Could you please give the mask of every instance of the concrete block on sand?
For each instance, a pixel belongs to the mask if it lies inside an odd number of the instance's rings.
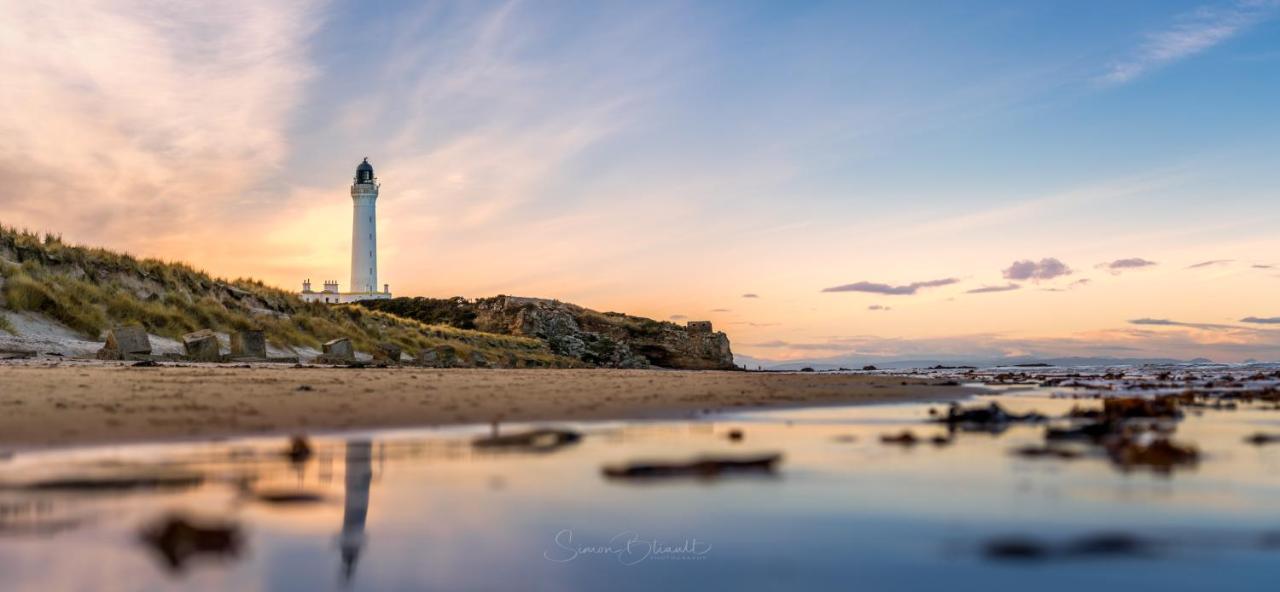
[[[401,359],[401,355],[402,351],[400,346],[390,343],[380,343],[375,349],[373,353],[373,359],[375,362],[392,363],[399,363]]]
[[[417,362],[421,365],[429,367],[445,368],[458,366],[457,350],[453,347],[448,345],[439,345],[432,348],[423,350],[418,355]]]
[[[267,351],[265,333],[261,330],[247,330],[234,333],[231,337],[231,356],[236,357],[267,358]]]
[[[187,357],[193,361],[208,362],[215,362],[220,361],[219,343],[216,335],[212,330],[205,329],[183,335],[182,340]]]
[[[98,359],[118,360],[150,355],[152,350],[149,338],[144,328],[138,325],[113,328],[109,331],[105,345],[98,353]]]
[[[349,361],[355,361],[355,355],[353,347],[349,339],[345,338],[340,338],[329,341],[323,344],[323,357],[327,359]]]

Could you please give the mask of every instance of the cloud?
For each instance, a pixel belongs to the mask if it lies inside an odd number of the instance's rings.
[[[725,313],[730,312],[731,312],[731,309],[723,308],[715,308],[717,309],[712,309],[711,312]]]
[[[1057,292],[1064,292],[1088,285],[1092,281],[1088,278],[1082,278],[1067,284],[1066,288],[1047,287],[1049,288],[1041,288],[1042,291]]]
[[[1280,324],[1280,317],[1261,317],[1249,316],[1251,317],[1245,317],[1239,321],[1243,323],[1260,324]]]
[[[1011,280],[1019,281],[1030,280],[1034,281],[1049,280],[1063,276],[1069,275],[1073,272],[1067,265],[1055,258],[1044,258],[1038,262],[1031,260],[1024,260],[1016,261],[1008,268],[1003,271],[1003,278]]]
[[[1011,291],[1021,289],[1018,284],[1010,283],[1003,286],[985,286],[969,290],[965,293],[974,294],[993,293]]]
[[[1251,267],[1255,269],[1265,269],[1267,270],[1275,268],[1275,266],[1270,264],[1253,264]]]
[[[877,304],[867,306],[867,310],[874,311],[888,311],[892,308],[887,306]]]
[[[1237,35],[1272,16],[1277,3],[1273,0],[1240,0],[1226,6],[1206,6],[1177,16],[1173,25],[1166,29],[1148,33],[1143,41],[1131,55],[1110,65],[1106,73],[1099,78],[1101,82],[1111,84],[1123,84],[1155,69],[1203,52]]]
[[[669,316],[669,320],[683,320],[689,318],[685,315],[677,314]]]
[[[827,342],[801,343],[790,342],[779,340],[773,340],[764,342],[744,344],[744,346],[762,348],[781,348],[797,350],[820,351],[840,351],[844,346],[838,343]]]
[[[1219,331],[1239,329],[1231,325],[1203,323],[1192,323],[1176,321],[1167,319],[1149,318],[1140,318],[1127,321],[1133,325],[1156,326],[1166,326],[1190,328],[1201,330],[1214,331]]]
[[[114,0],[54,8],[26,2],[0,2],[0,68],[8,75],[0,90],[0,130],[0,172],[10,187],[0,198],[8,222],[55,228],[75,240],[154,254],[175,252],[171,247],[187,245],[187,256],[221,250],[227,223],[245,220],[246,212],[271,212],[263,203],[275,198],[261,186],[280,173],[290,155],[289,127],[315,70],[307,58],[308,39],[320,24],[319,11],[305,1],[230,0],[200,5]]]
[[[754,293],[746,293],[742,295],[742,298],[752,299],[756,299],[759,298],[759,295]]]
[[[1234,262],[1234,259],[1217,259],[1215,260],[1210,260],[1204,261],[1188,266],[1187,269],[1193,269],[1224,265]]]
[[[960,281],[956,278],[944,278],[944,279],[916,282],[904,285],[893,285],[863,281],[824,289],[821,292],[861,292],[888,295],[914,295],[919,290],[925,288],[939,287],[954,284]]]
[[[1112,273],[1117,274],[1124,270],[1137,269],[1158,265],[1156,262],[1137,257],[1132,258],[1118,259],[1107,263],[1099,264],[1098,267],[1110,270]]]

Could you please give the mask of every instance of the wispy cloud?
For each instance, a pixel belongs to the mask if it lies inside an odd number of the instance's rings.
[[[1238,329],[1238,327],[1224,324],[1198,323],[1183,322],[1168,319],[1150,318],[1140,318],[1127,321],[1131,324],[1135,325],[1180,327],[1211,331],[1221,331]]]
[[[945,278],[944,279],[916,282],[903,285],[892,285],[881,283],[862,281],[823,289],[822,292],[861,292],[888,295],[914,295],[921,289],[945,286],[958,283],[958,278]]]
[[[867,306],[867,310],[872,311],[887,311],[891,310],[891,307],[877,304]]]
[[[1016,261],[1003,271],[1003,278],[1011,280],[1019,281],[1030,280],[1034,281],[1049,280],[1063,276],[1069,275],[1073,272],[1066,264],[1055,258],[1043,258],[1038,262],[1031,260],[1024,260]]]
[[[1280,324],[1280,317],[1262,317],[1251,316],[1240,319],[1240,322],[1254,324]]]
[[[757,299],[761,297],[757,294],[753,293],[746,293],[742,295],[742,298],[751,299]]]
[[[1118,274],[1126,270],[1139,269],[1158,265],[1153,261],[1138,257],[1119,259],[1110,262],[1099,264],[1098,267],[1109,270],[1112,274]]]
[[[0,198],[8,223],[30,223],[39,228],[52,226],[77,240],[158,254],[174,243],[221,243],[219,233],[261,201],[259,184],[280,171],[289,153],[287,126],[313,70],[306,56],[307,41],[323,14],[316,3],[294,0],[271,2],[236,0],[200,5],[115,0],[54,6],[25,2],[0,2],[0,67],[7,75],[0,89],[0,130],[0,173],[10,185]]]
[[[1245,31],[1251,27],[1273,16],[1278,3],[1273,0],[1240,0],[1225,6],[1205,6],[1177,16],[1174,23],[1168,28],[1146,34],[1144,40],[1131,55],[1112,64],[1100,78],[1101,82],[1109,84],[1124,84],[1150,71],[1203,52]]]
[[[1051,287],[1039,288],[1043,291],[1054,292],[1063,292],[1086,286],[1092,282],[1089,278],[1081,278],[1070,283],[1064,288]]]
[[[1187,267],[1187,269],[1193,269],[1217,266],[1226,265],[1235,261],[1232,259],[1218,259],[1214,260],[1208,260],[1193,264]]]
[[[1019,284],[1010,283],[1002,286],[985,286],[969,290],[965,293],[974,294],[980,294],[1012,291],[1020,289]]]

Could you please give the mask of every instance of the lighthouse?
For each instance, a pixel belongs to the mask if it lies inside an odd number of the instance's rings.
[[[305,280],[300,297],[307,302],[342,303],[373,299],[386,299],[391,297],[388,284],[383,284],[379,291],[377,271],[377,257],[376,202],[379,195],[380,185],[374,173],[374,169],[366,157],[357,167],[350,190],[353,207],[353,218],[352,222],[350,286],[348,291],[341,291],[337,280],[326,280],[322,291],[317,292],[312,290],[310,279]]]
[[[353,203],[352,249],[350,293],[377,293],[376,206],[379,188],[373,169],[366,157],[357,167],[353,183],[350,191]]]

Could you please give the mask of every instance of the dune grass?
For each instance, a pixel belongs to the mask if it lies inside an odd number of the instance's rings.
[[[139,324],[153,334],[173,338],[204,328],[225,332],[256,328],[264,330],[270,343],[279,347],[318,347],[327,340],[349,337],[358,350],[371,351],[380,343],[394,343],[411,354],[445,344],[469,361],[475,353],[489,360],[514,360],[521,365],[563,366],[572,362],[552,354],[540,340],[430,325],[353,305],[332,305],[304,302],[293,294],[250,279],[227,280],[213,277],[186,264],[139,258],[103,249],[66,245],[59,236],[37,234],[0,226],[0,308],[41,313],[92,339],[102,339],[104,331],[115,326]]]

